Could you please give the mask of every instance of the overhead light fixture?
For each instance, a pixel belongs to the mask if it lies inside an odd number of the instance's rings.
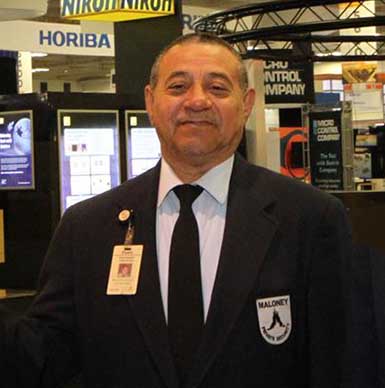
[[[342,56],[342,53],[338,51],[334,51],[335,52],[322,53],[321,52],[319,53],[314,54],[319,57],[334,56]]]
[[[33,0],[35,1],[27,0],[0,0],[0,20],[13,20],[34,18],[46,14],[47,10],[47,0]]]
[[[32,73],[43,72],[47,72],[51,70],[48,68],[33,68],[32,71]]]
[[[41,57],[45,57],[49,54],[45,53],[31,53],[31,57],[34,58]]]

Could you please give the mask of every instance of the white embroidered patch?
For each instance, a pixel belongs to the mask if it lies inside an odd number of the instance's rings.
[[[258,312],[259,327],[263,338],[269,343],[273,345],[279,345],[283,343],[288,339],[291,332],[292,325],[291,318],[290,295],[284,295],[282,296],[271,297],[256,300],[257,314]]]

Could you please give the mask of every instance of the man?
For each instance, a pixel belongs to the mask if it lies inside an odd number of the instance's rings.
[[[86,387],[206,388],[227,387],[340,387],[344,341],[345,307],[344,296],[345,276],[348,271],[346,260],[350,252],[350,238],[343,208],[336,199],[313,188],[247,163],[234,153],[240,141],[245,123],[254,103],[254,91],[248,88],[246,72],[239,55],[219,38],[193,34],[173,42],[159,57],[152,70],[150,83],[145,90],[147,109],[161,141],[162,161],[157,167],[109,192],[71,207],[64,216],[51,243],[42,272],[40,293],[24,321],[8,327],[4,355],[11,387],[53,387],[81,370]],[[174,341],[188,340],[191,332],[181,331],[175,338],[170,328],[178,318],[172,308],[175,295],[171,285],[171,257],[175,249],[173,233],[179,220],[178,186],[185,184],[198,185],[204,189],[193,203],[189,216],[199,229],[199,245],[203,326],[180,371],[179,354]],[[125,240],[127,224],[118,222],[126,219],[127,210],[135,212],[134,244],[143,246],[137,290],[129,295],[121,295],[114,274],[116,256],[111,260],[113,249]],[[187,283],[177,290],[184,295],[193,284]],[[195,307],[195,302],[186,301],[187,306]]]
[[[355,245],[352,259],[352,319],[347,329],[349,333],[348,354],[351,371],[348,377],[348,387],[368,387],[385,388],[385,310],[384,306],[385,290],[384,280],[385,276],[385,258],[382,252],[365,245]]]

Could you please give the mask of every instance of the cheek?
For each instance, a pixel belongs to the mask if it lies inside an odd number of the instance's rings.
[[[175,106],[170,103],[169,102],[168,104],[166,100],[165,102],[158,104],[155,110],[156,118],[157,116],[158,121],[164,124],[170,125],[171,124],[175,121],[176,113],[177,115],[177,110]]]
[[[159,106],[153,111],[152,123],[157,129],[158,135],[164,140],[169,139],[172,135],[174,131],[175,124],[175,114],[165,105]]]
[[[242,106],[235,104],[232,106],[228,107],[228,109],[222,110],[222,115],[223,125],[224,127],[228,127],[236,125],[241,125],[239,124],[243,122],[244,116],[243,106]]]
[[[167,109],[166,109],[161,106],[157,106],[155,110],[154,108],[153,115],[153,121],[155,126],[162,128],[167,124],[168,118],[168,113]]]

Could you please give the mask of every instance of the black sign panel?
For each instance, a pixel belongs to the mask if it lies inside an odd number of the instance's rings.
[[[328,190],[343,190],[343,171],[342,150],[341,111],[331,111],[329,112],[313,112],[309,114],[310,126],[310,143],[309,141],[310,151],[311,183],[321,189]]]
[[[33,128],[32,111],[9,111],[7,112],[0,112],[0,190],[15,189],[34,189],[34,171],[33,148]]]
[[[303,63],[283,61],[266,61],[264,70],[265,96],[265,104],[284,103],[312,103],[314,99],[313,64],[309,63]]]

